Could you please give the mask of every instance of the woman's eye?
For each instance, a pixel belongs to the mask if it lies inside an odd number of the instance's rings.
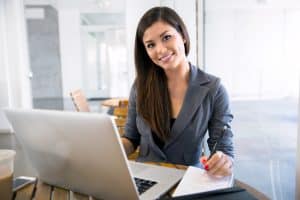
[[[146,45],[146,48],[153,48],[154,46],[154,44],[150,43]]]
[[[163,38],[164,41],[166,41],[170,39],[171,37],[171,35],[165,35]]]

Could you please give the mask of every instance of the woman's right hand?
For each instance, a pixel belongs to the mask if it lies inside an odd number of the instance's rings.
[[[217,152],[213,154],[211,158],[209,160],[206,156],[202,156],[200,159],[200,161],[203,165],[205,169],[209,174],[213,176],[222,177],[227,176],[232,174],[233,159],[229,156],[220,151],[217,151]]]
[[[123,146],[125,150],[127,156],[128,156],[134,152],[135,151],[134,146],[130,140],[124,137],[122,137],[121,140],[123,144]]]

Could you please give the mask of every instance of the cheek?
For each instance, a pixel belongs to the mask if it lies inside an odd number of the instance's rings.
[[[147,54],[150,59],[153,63],[158,64],[158,63],[155,53],[150,51],[147,51]]]
[[[152,59],[156,58],[155,57],[155,54],[151,51],[147,51],[148,56]]]
[[[178,47],[178,51],[180,54],[180,55],[184,54],[185,56],[185,46],[183,44],[179,44]]]
[[[185,46],[183,42],[180,46],[180,51],[185,54]]]
[[[185,49],[184,42],[182,41],[177,40],[176,42],[177,50],[178,51],[181,53],[185,53]]]

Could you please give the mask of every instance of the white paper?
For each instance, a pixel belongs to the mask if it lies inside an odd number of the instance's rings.
[[[187,170],[181,181],[173,194],[173,197],[178,196],[180,196],[190,194],[199,193],[209,191],[231,187],[233,183],[233,175],[225,177],[220,178],[211,176],[204,170],[203,169],[190,166]]]

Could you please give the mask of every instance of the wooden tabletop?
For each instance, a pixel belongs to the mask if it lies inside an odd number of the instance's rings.
[[[111,107],[115,107],[119,106],[119,102],[121,101],[128,100],[128,98],[111,98],[113,99],[108,99],[101,102],[101,105],[104,106]]]
[[[96,198],[91,197],[73,192],[72,191],[57,187],[46,184],[38,180],[37,181],[37,182],[29,185],[19,190],[14,193],[14,200],[33,200],[31,199],[38,200],[85,200],[89,200],[93,199],[96,200]]]
[[[15,192],[13,200],[51,200],[95,200],[97,199],[90,196],[89,196],[77,193],[72,191],[57,187],[46,184],[41,181],[37,180],[36,182],[29,185]],[[241,187],[245,189],[251,194],[255,197],[260,200],[268,200],[271,198],[269,198],[262,193],[258,191],[254,188],[240,181],[236,180],[235,181],[234,185]],[[149,163],[152,164],[181,169],[185,169],[188,167],[181,165],[177,165],[166,163]]]

